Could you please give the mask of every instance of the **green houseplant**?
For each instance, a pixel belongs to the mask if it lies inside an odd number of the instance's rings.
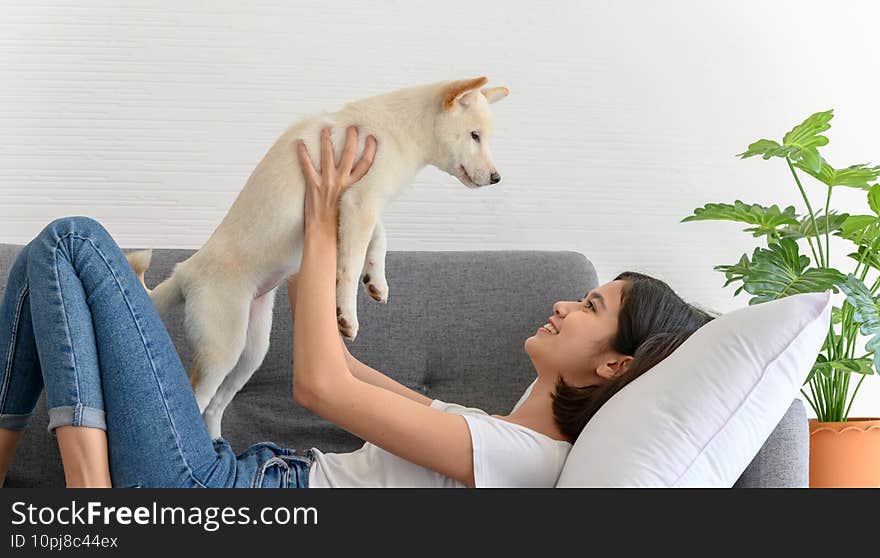
[[[815,113],[784,135],[781,143],[767,139],[759,139],[737,156],[743,159],[759,155],[765,160],[780,159],[785,162],[804,202],[806,212],[798,212],[793,205],[782,210],[776,205],[747,204],[737,199],[733,204],[709,203],[681,221],[714,220],[736,221],[749,225],[745,230],[757,238],[763,237],[765,245],[756,247],[751,255],[745,254],[734,264],[713,267],[725,275],[724,287],[739,282],[734,297],[743,291],[753,295],[748,304],[757,304],[799,293],[825,291],[842,292],[847,296],[840,307],[834,307],[827,337],[801,391],[818,418],[811,422],[811,432],[816,433],[826,422],[854,426],[862,419],[848,419],[849,411],[863,381],[880,368],[880,276],[869,280],[867,275],[880,269],[880,167],[860,164],[838,169],[830,165],[819,153],[819,148],[829,143],[822,133],[829,129],[833,110]],[[868,208],[863,214],[839,213],[829,207],[835,187],[855,188],[865,191]],[[853,251],[847,255],[847,273],[831,265],[830,243],[832,236],[852,246]],[[814,210],[801,179],[816,181],[825,188],[825,208]],[[842,485],[847,482],[839,479],[840,472],[829,473],[834,480],[816,480],[814,457],[816,439],[811,433],[811,486]],[[854,481],[880,486],[880,473],[874,472],[874,476]],[[880,420],[864,428],[880,439]],[[860,337],[867,337],[863,354],[858,354]],[[838,447],[830,458],[840,462],[842,449]],[[801,254],[801,247],[808,247],[810,255]],[[868,466],[880,471],[880,462]],[[850,382],[855,377],[857,381],[853,390]],[[871,450],[880,457],[879,447]]]

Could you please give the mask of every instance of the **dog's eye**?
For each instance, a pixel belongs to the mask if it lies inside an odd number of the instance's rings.
[[[480,137],[478,132],[474,131],[472,131],[471,134],[472,139],[479,143],[480,141]]]

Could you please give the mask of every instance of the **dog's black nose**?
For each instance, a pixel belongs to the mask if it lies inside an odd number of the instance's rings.
[[[490,178],[490,182],[491,184],[495,184],[501,181],[501,176],[497,173],[491,173]]]

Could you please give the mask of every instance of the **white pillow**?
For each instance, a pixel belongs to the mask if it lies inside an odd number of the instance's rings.
[[[828,332],[832,305],[830,289],[822,293],[805,293],[732,311],[716,318],[698,330],[667,358],[624,388],[599,409],[578,437],[560,474],[557,487],[731,487],[753,459],[799,393]]]

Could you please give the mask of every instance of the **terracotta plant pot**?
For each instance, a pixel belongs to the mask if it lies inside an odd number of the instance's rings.
[[[842,488],[849,487],[876,488],[880,487],[880,418],[851,418],[844,422],[820,422],[815,419],[809,419],[810,439],[810,468],[809,475],[811,488]]]

